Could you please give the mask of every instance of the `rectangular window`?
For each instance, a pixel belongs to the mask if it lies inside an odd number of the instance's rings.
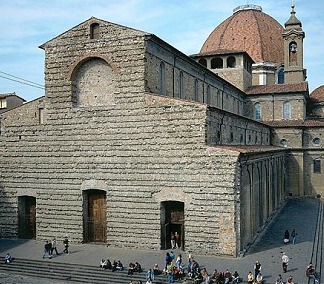
[[[314,160],[313,161],[313,172],[316,173],[321,173],[321,160],[317,159],[316,159]]]
[[[283,105],[283,119],[291,119],[291,103],[287,101],[288,102],[284,102]]]
[[[39,124],[43,124],[43,113],[44,109],[43,108],[39,108]]]
[[[5,108],[7,108],[7,103],[6,99],[0,99],[0,109]]]

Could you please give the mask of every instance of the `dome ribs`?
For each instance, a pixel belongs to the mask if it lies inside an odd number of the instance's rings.
[[[274,19],[270,16],[259,10],[253,9],[247,9],[236,12],[225,20],[212,31],[201,48],[200,53],[207,53],[223,49],[224,50],[237,50],[246,51],[256,63],[270,62],[272,63],[279,64],[283,63],[284,53],[282,33],[284,32],[284,28]]]

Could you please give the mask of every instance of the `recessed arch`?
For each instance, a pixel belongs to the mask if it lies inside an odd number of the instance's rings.
[[[74,65],[70,72],[71,90],[72,93],[71,100],[73,107],[83,107],[92,106],[109,105],[114,104],[114,94],[115,90],[116,74],[113,67],[104,58],[97,56],[93,56],[89,57],[83,58]]]
[[[198,64],[199,63],[205,67],[207,67],[207,60],[205,58],[201,58],[198,60]]]
[[[212,58],[211,61],[211,69],[221,69],[225,66],[223,66],[224,62],[223,64],[223,59],[219,57],[215,57],[217,58]]]
[[[236,58],[233,56],[229,56],[227,59],[227,67],[230,68],[235,68],[236,66]]]

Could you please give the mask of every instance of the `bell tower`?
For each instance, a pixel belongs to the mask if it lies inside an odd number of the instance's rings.
[[[295,83],[299,83],[306,80],[306,71],[303,67],[303,41],[305,34],[302,28],[302,23],[297,19],[295,9],[295,5],[294,0],[292,0],[291,11],[289,20],[285,24],[285,29],[283,33],[284,47],[284,66],[285,82],[286,84]]]

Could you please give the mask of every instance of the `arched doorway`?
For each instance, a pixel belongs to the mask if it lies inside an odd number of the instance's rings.
[[[106,242],[106,192],[101,190],[96,190],[92,189],[83,191],[83,216],[84,216],[83,220],[84,226],[83,225],[84,241],[87,242]]]
[[[184,203],[176,201],[166,201],[161,203],[161,249],[171,249],[171,235],[178,236],[177,241],[178,247],[184,250],[184,237],[185,233],[184,226]]]
[[[36,198],[32,196],[19,196],[18,199],[18,237],[20,238],[35,239],[36,237]]]

